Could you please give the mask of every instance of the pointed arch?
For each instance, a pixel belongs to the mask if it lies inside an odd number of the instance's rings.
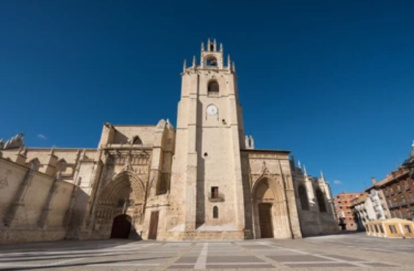
[[[301,205],[302,210],[309,210],[309,203],[306,189],[304,185],[302,184],[298,186],[298,193]]]
[[[133,145],[142,145],[143,143],[141,139],[138,135],[136,135],[132,137],[131,142]]]
[[[267,184],[269,188],[272,192],[274,197],[274,201],[276,202],[280,202],[284,201],[284,197],[282,185],[275,178],[275,177],[270,176],[267,174],[263,174],[254,184],[252,189],[252,193],[253,197],[257,192],[258,187],[263,183],[267,183]]]
[[[111,205],[118,204],[119,197],[128,194],[132,196],[135,200],[135,202],[139,203],[145,201],[145,186],[143,182],[137,177],[135,173],[128,171],[123,171],[115,176],[111,182],[104,186],[101,193],[99,197],[99,203],[105,202]]]

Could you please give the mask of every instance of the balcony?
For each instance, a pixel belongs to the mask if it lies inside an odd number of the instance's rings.
[[[225,201],[225,197],[223,193],[218,193],[218,195],[216,194],[212,196],[211,192],[210,194],[209,192],[208,197],[209,201],[212,202],[223,202]]]

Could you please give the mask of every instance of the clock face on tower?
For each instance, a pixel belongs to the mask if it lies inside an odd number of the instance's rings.
[[[208,115],[217,115],[218,111],[218,108],[214,105],[209,105],[206,110]]]

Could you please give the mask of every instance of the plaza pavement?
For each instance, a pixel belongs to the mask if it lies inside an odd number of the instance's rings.
[[[115,239],[100,241],[67,241],[21,244],[0,245],[0,270],[90,270],[103,271],[116,270],[129,271],[136,270],[140,271],[187,270],[241,270],[245,271],[256,270],[260,271],[277,270],[353,270],[414,270],[414,240],[406,239],[384,239],[368,237],[363,233],[316,237],[293,240],[281,240],[265,239],[231,242],[174,242],[136,241]]]

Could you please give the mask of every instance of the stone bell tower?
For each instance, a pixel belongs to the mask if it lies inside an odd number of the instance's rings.
[[[166,230],[170,239],[243,239],[245,226],[241,160],[240,149],[244,149],[244,132],[241,109],[239,105],[235,66],[230,60],[230,56],[227,57],[227,65],[224,64],[223,49],[222,43],[219,47],[216,42],[208,40],[207,46],[201,45],[201,62],[198,64],[194,56],[191,67],[187,67],[185,61],[182,76],[181,98],[178,105],[176,141],[176,148],[173,160],[170,201],[170,214],[167,220]]]

